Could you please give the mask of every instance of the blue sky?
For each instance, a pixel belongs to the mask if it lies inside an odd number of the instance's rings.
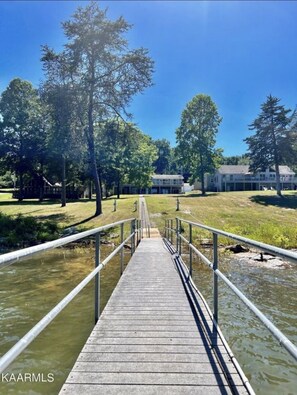
[[[225,155],[243,154],[247,149],[242,140],[251,134],[248,127],[260,111],[260,106],[269,94],[279,97],[287,108],[294,109],[297,103],[297,50],[296,46],[297,28],[296,18],[297,12],[297,2],[273,1],[210,1],[100,1],[99,5],[104,8],[108,6],[108,16],[113,19],[122,15],[133,27],[127,36],[132,47],[146,46],[155,62],[154,86],[134,98],[130,110],[134,115],[134,120],[143,131],[155,138],[167,138],[174,146],[175,140],[175,130],[179,126],[181,113],[187,104],[198,92],[210,95],[216,104],[223,119],[217,138],[217,146],[223,148]],[[17,77],[31,81],[37,87],[43,77],[40,59],[40,45],[47,44],[59,51],[65,42],[60,22],[69,19],[78,5],[87,4],[81,1],[0,1],[0,92],[6,88],[10,80]]]

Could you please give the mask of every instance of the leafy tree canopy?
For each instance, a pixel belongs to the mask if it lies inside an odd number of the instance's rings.
[[[202,185],[202,193],[205,194],[204,178],[205,173],[213,171],[218,165],[221,159],[222,150],[215,148],[217,131],[222,119],[219,115],[217,108],[210,96],[202,94],[198,94],[188,103],[185,109],[182,113],[180,127],[176,130],[177,146],[177,153],[182,162],[189,168],[192,175],[191,179],[192,183],[196,178],[200,180]]]

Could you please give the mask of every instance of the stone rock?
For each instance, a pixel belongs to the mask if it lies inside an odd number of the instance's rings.
[[[113,233],[112,232],[109,236],[110,239],[118,238],[119,236],[119,234]]]
[[[250,251],[249,250],[248,248],[244,247],[239,244],[236,244],[238,245],[229,246],[225,248],[226,251],[230,251],[234,253],[235,254],[246,252]]]
[[[242,253],[238,253],[234,259],[238,260],[241,263],[247,264],[260,267],[272,269],[284,269],[293,267],[289,264],[289,262],[282,260],[282,259],[267,253],[244,252]]]
[[[75,234],[79,233],[78,229],[75,227],[68,227],[70,228],[65,228],[62,232],[62,237],[70,236]]]

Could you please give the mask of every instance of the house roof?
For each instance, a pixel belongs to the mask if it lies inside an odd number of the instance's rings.
[[[249,170],[249,165],[222,165],[217,171],[221,174],[252,174]],[[279,165],[280,174],[290,174],[294,175],[295,173],[288,166],[282,165],[280,167]],[[275,171],[275,167],[271,167],[269,170],[274,172]]]
[[[154,179],[161,179],[159,180],[166,179],[183,179],[183,176],[181,175],[163,175],[155,174],[151,177]]]
[[[249,165],[222,165],[218,170],[219,173],[222,174],[248,174],[249,172]]]

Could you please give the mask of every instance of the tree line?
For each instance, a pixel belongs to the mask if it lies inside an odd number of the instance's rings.
[[[172,148],[166,139],[153,140],[132,123],[128,109],[133,97],[152,85],[154,63],[145,48],[131,49],[125,37],[131,26],[121,17],[113,21],[108,19],[106,10],[101,10],[95,1],[83,7],[79,7],[70,20],[62,24],[66,40],[63,51],[57,52],[46,44],[42,48],[42,62],[44,73],[44,80],[36,90],[30,82],[16,78],[12,80],[2,94],[0,100],[0,173],[11,172],[18,177],[20,201],[26,178],[33,178],[39,187],[41,201],[43,197],[44,178],[49,178],[52,183],[58,182],[62,184],[62,206],[66,205],[66,185],[71,182],[85,184],[92,180],[95,187],[96,203],[95,215],[101,215],[103,192],[116,186],[119,194],[122,183],[130,183],[141,188],[149,186],[152,173],[182,174],[191,181],[198,179],[202,184],[202,193],[205,193],[204,176],[223,163],[249,164],[252,171],[262,170],[270,166],[275,166],[278,194],[280,194],[279,164],[296,166],[297,138],[297,114],[280,105],[280,99],[269,95],[258,117],[248,126],[255,134],[245,139],[248,146],[248,153],[241,157],[224,158],[222,149],[216,147],[216,138],[222,119],[215,104],[209,95],[197,94],[186,106],[181,115],[180,125],[176,131],[176,147]]]
[[[251,172],[263,171],[267,168],[274,167],[276,175],[276,193],[281,197],[280,165],[289,165],[297,172],[297,111],[292,111],[281,105],[279,98],[268,95],[266,100],[261,106],[261,112],[249,126],[249,130],[255,133],[244,140],[248,146],[248,152],[242,156],[224,157],[222,149],[216,147],[216,137],[221,120],[216,106],[209,95],[199,94],[190,101],[182,113],[180,125],[176,132],[178,160],[187,166],[191,175],[191,183],[196,179],[201,181],[202,194],[205,194],[204,175],[210,173],[222,164],[229,164],[234,165],[243,164],[248,165]]]

